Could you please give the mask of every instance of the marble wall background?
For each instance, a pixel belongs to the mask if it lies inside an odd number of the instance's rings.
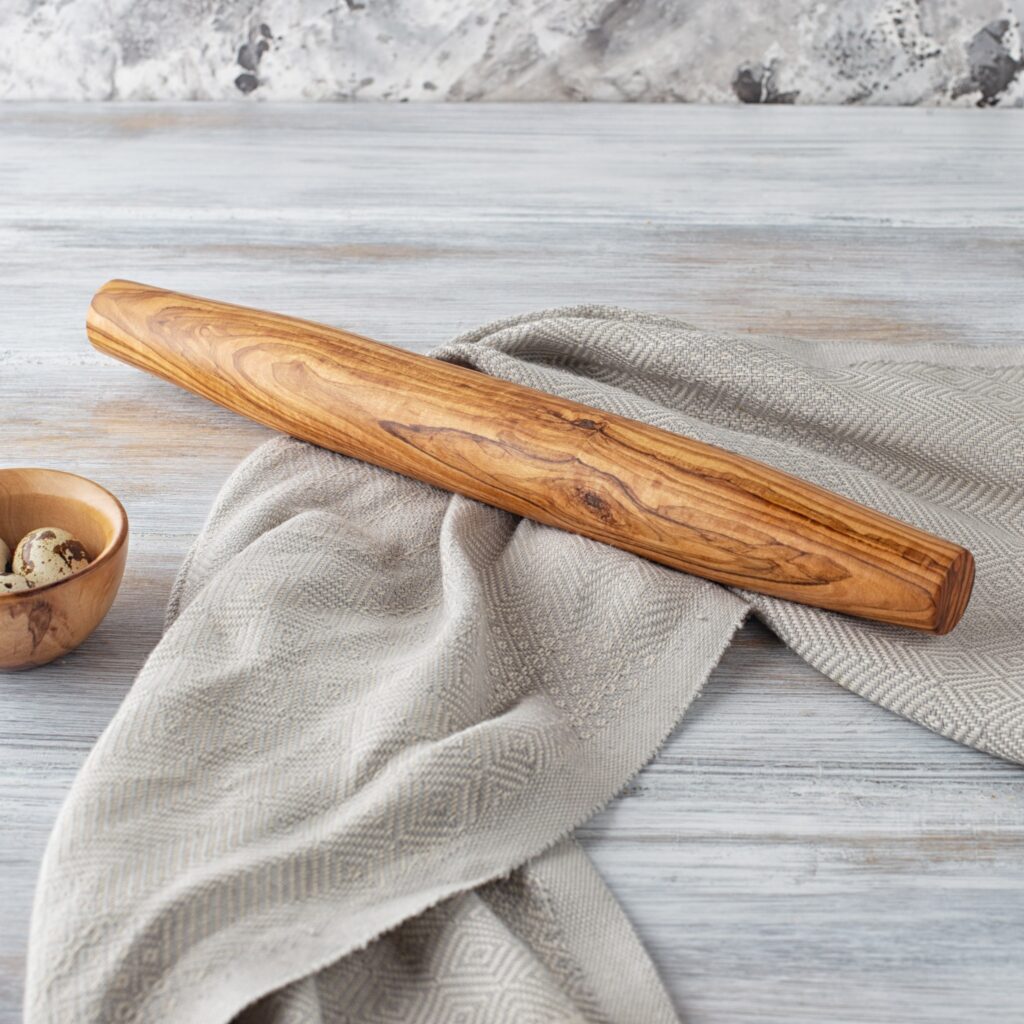
[[[77,0],[0,0],[0,99],[64,99],[411,100],[559,100],[972,105],[1024,106],[1024,64],[1021,49],[1024,0],[569,0]]]

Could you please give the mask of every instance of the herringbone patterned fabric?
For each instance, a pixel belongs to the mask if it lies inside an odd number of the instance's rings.
[[[960,627],[938,639],[735,592],[288,439],[271,442],[252,455],[227,483],[178,580],[163,638],[77,779],[50,841],[38,890],[29,956],[27,1022],[265,1022],[655,1022],[675,1019],[668,999],[628,924],[568,834],[623,787],[676,724],[751,607],[806,659],[843,685],[938,732],[1013,760],[1024,753],[1024,351],[962,346],[855,346],[711,336],[670,319],[600,308],[577,308],[505,321],[466,336],[437,355],[748,454],[968,545],[978,560],[975,596]]]

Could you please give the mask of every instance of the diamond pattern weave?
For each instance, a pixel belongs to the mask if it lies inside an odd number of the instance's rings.
[[[55,827],[43,865],[33,920],[26,1007],[27,1024],[455,1022],[669,1022],[675,1015],[648,955],[569,834],[629,782],[683,715],[746,614],[758,614],[801,656],[842,685],[949,738],[1024,762],[1024,350],[960,346],[875,346],[725,337],[661,317],[587,306],[515,318],[465,335],[436,355],[753,456],[967,545],[977,557],[977,589],[961,625],[945,638],[919,635],[727,589],[289,439],[274,440],[251,455],[227,482],[176,583],[164,635],[77,779]]]

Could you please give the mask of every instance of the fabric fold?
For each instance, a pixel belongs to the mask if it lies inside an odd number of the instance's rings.
[[[460,338],[435,355],[745,453],[958,541],[976,553],[976,593],[960,627],[946,637],[929,637],[730,590],[287,438],[271,441],[249,457],[225,485],[174,586],[166,631],[72,788],[46,852],[34,909],[26,1003],[27,1022],[289,1022],[484,1020],[670,1021],[675,1011],[630,925],[569,835],[624,787],[677,724],[751,608],[806,660],[853,691],[953,738],[1010,759],[1024,760],[1024,427],[1024,353],[964,346],[857,347],[710,335],[669,318],[589,306],[509,319]]]

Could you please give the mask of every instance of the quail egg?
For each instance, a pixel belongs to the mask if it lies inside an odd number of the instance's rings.
[[[34,586],[40,586],[48,584],[70,575],[86,567],[90,561],[84,546],[67,531],[53,527],[43,527],[30,532],[18,543],[13,556],[13,570],[22,576]]]
[[[1,537],[0,540],[0,574],[6,573],[10,567],[11,555],[10,549]]]
[[[11,572],[0,573],[0,597],[6,594],[29,590],[33,588],[33,584],[23,576],[17,573]]]

